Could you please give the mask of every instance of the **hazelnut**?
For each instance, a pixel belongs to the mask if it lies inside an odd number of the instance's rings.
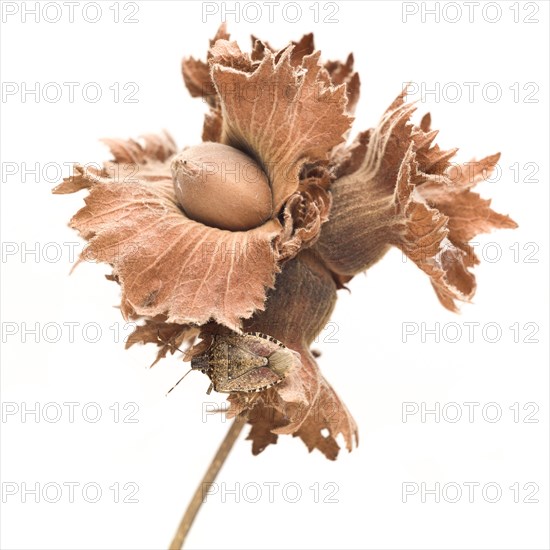
[[[172,160],[171,168],[177,199],[182,209],[189,218],[213,227],[235,231],[247,230],[260,226],[272,216],[273,206],[271,190],[266,174],[254,160],[242,152],[232,147],[214,142],[207,142],[185,149]]]

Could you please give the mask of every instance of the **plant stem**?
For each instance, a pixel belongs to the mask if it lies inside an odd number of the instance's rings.
[[[210,465],[198,486],[184,514],[169,548],[171,550],[180,550],[183,546],[185,539],[202,504],[204,496],[204,486],[214,482],[229,453],[246,423],[246,418],[242,416],[237,416],[231,425],[225,437],[217,451]]]

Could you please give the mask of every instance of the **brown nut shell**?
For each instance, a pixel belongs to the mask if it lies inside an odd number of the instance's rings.
[[[209,226],[235,231],[247,230],[260,226],[272,216],[273,206],[271,190],[267,176],[254,160],[239,150],[223,144],[212,142],[207,142],[185,149],[173,159],[171,166],[176,195],[180,206],[188,217]]]

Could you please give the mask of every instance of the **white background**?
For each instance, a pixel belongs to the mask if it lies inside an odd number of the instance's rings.
[[[360,429],[360,447],[332,462],[287,435],[256,458],[242,436],[219,476],[220,490],[203,507],[188,538],[188,548],[548,548],[548,11],[547,2],[475,4],[472,23],[464,4],[439,3],[439,23],[421,10],[435,8],[435,3],[338,2],[333,24],[321,20],[334,10],[319,3],[321,22],[315,23],[311,2],[301,2],[302,16],[295,24],[284,20],[281,3],[271,24],[266,5],[258,24],[227,17],[232,36],[247,50],[251,33],[279,47],[311,30],[325,59],[343,58],[353,50],[363,84],[354,131],[374,126],[404,83],[460,84],[464,97],[453,104],[454,94],[421,96],[415,120],[429,110],[442,147],[458,146],[460,163],[501,150],[501,180],[478,187],[499,212],[511,214],[521,227],[477,238],[476,251],[490,260],[475,269],[479,287],[473,305],[464,305],[458,317],[441,308],[426,276],[396,251],[350,284],[351,294],[341,291],[333,319],[336,335],[320,334],[321,368],[355,417]],[[72,24],[66,6],[59,22],[51,23],[56,11],[26,18],[5,12],[1,32],[1,71],[4,84],[80,83],[71,104],[66,86],[61,100],[52,102],[19,93],[2,97],[2,361],[2,396],[4,407],[39,408],[39,420],[19,413],[2,417],[2,482],[29,486],[55,484],[78,482],[72,503],[66,488],[58,503],[3,493],[1,547],[6,548],[162,549],[168,545],[188,501],[228,426],[219,416],[203,416],[204,402],[223,402],[223,395],[205,396],[208,380],[194,372],[166,399],[165,393],[188,367],[175,356],[147,370],[157,351],[150,345],[125,351],[122,340],[129,332],[118,310],[118,285],[103,279],[108,267],[84,262],[69,278],[71,245],[81,251],[81,239],[65,225],[82,203],[83,195],[52,196],[56,169],[44,165],[57,162],[69,176],[67,163],[101,161],[110,156],[99,137],[135,137],[147,132],[170,131],[180,147],[199,142],[205,105],[189,96],[182,83],[179,63],[184,54],[202,58],[221,20],[220,12],[203,21],[199,2],[138,2],[137,23],[115,23],[111,1],[99,3],[103,12],[97,24],[84,21],[82,5],[76,6]],[[456,410],[448,406],[437,424],[431,414],[423,424],[419,413],[402,420],[402,403],[461,404],[463,417],[452,424]],[[452,504],[452,488],[436,504],[434,495],[402,497],[403,483],[461,485],[463,498]],[[441,329],[439,344],[433,335],[402,337],[402,323]],[[129,494],[123,487],[128,481],[137,485],[136,503],[114,502],[113,484],[120,483],[120,500]],[[100,86],[104,97],[94,104],[83,99],[81,89],[90,81]],[[81,493],[85,483],[99,484],[103,495],[97,503],[86,502]],[[61,404],[63,413],[59,421],[47,422],[41,415],[46,403]],[[103,415],[97,423],[88,422],[81,414],[86,403],[97,403]],[[481,492],[487,482],[502,488],[501,500],[490,504]],[[496,83],[503,95],[492,103],[481,94],[486,83]],[[538,423],[525,423],[525,403],[536,403]],[[129,81],[137,84],[136,103],[122,103]],[[221,483],[229,490],[240,484],[240,502],[231,494],[221,495]],[[23,323],[31,330],[39,322],[40,335],[22,337]],[[492,343],[494,324],[481,331],[487,323],[496,323],[502,330],[500,341]],[[522,502],[531,491],[523,485],[536,483],[535,503]],[[96,323],[102,334],[95,344],[93,327],[83,334],[85,323]],[[464,402],[480,402],[471,423]],[[472,103],[463,82],[478,82]],[[23,163],[48,173],[22,175]],[[480,323],[470,343],[465,323]],[[73,423],[63,402],[77,402]],[[479,483],[470,503],[465,482]],[[131,15],[132,7],[120,2],[120,19]],[[503,418],[493,423],[485,419],[500,407]],[[303,492],[297,503],[290,503],[296,483]],[[134,408],[137,404],[136,423],[122,422]],[[519,483],[521,503],[514,503],[513,483]],[[78,323],[71,343],[66,322]],[[119,103],[113,100],[113,83],[120,85]],[[519,403],[520,422],[514,422],[513,403]],[[315,502],[312,484],[319,483],[320,502]],[[278,483],[271,503],[267,483]],[[525,342],[534,326],[538,343]],[[514,181],[513,163],[520,163],[519,181]],[[519,342],[514,341],[513,323],[519,323]],[[56,325],[64,329],[58,342],[47,342],[56,338]],[[38,257],[21,251],[38,246]],[[120,406],[120,422],[115,422],[115,402]],[[335,502],[323,502],[336,487]],[[524,101],[535,88],[536,103]],[[539,171],[528,180],[532,164],[536,164]],[[263,491],[258,502],[253,501],[258,486]],[[456,326],[464,333],[454,344]],[[55,404],[47,410],[55,418]]]

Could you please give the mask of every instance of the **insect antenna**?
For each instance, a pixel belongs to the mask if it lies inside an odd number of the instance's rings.
[[[169,393],[172,392],[177,385],[191,372],[197,369],[192,368],[186,372],[178,381],[165,395],[168,396]]]
[[[160,335],[160,330],[157,330],[157,340],[166,346],[168,346],[174,350],[176,350],[183,354],[186,353],[180,349],[172,343],[168,341],[162,339]],[[175,388],[192,370],[197,370],[193,368],[192,368],[188,371],[187,371],[165,395],[168,396],[168,394],[172,392]]]

